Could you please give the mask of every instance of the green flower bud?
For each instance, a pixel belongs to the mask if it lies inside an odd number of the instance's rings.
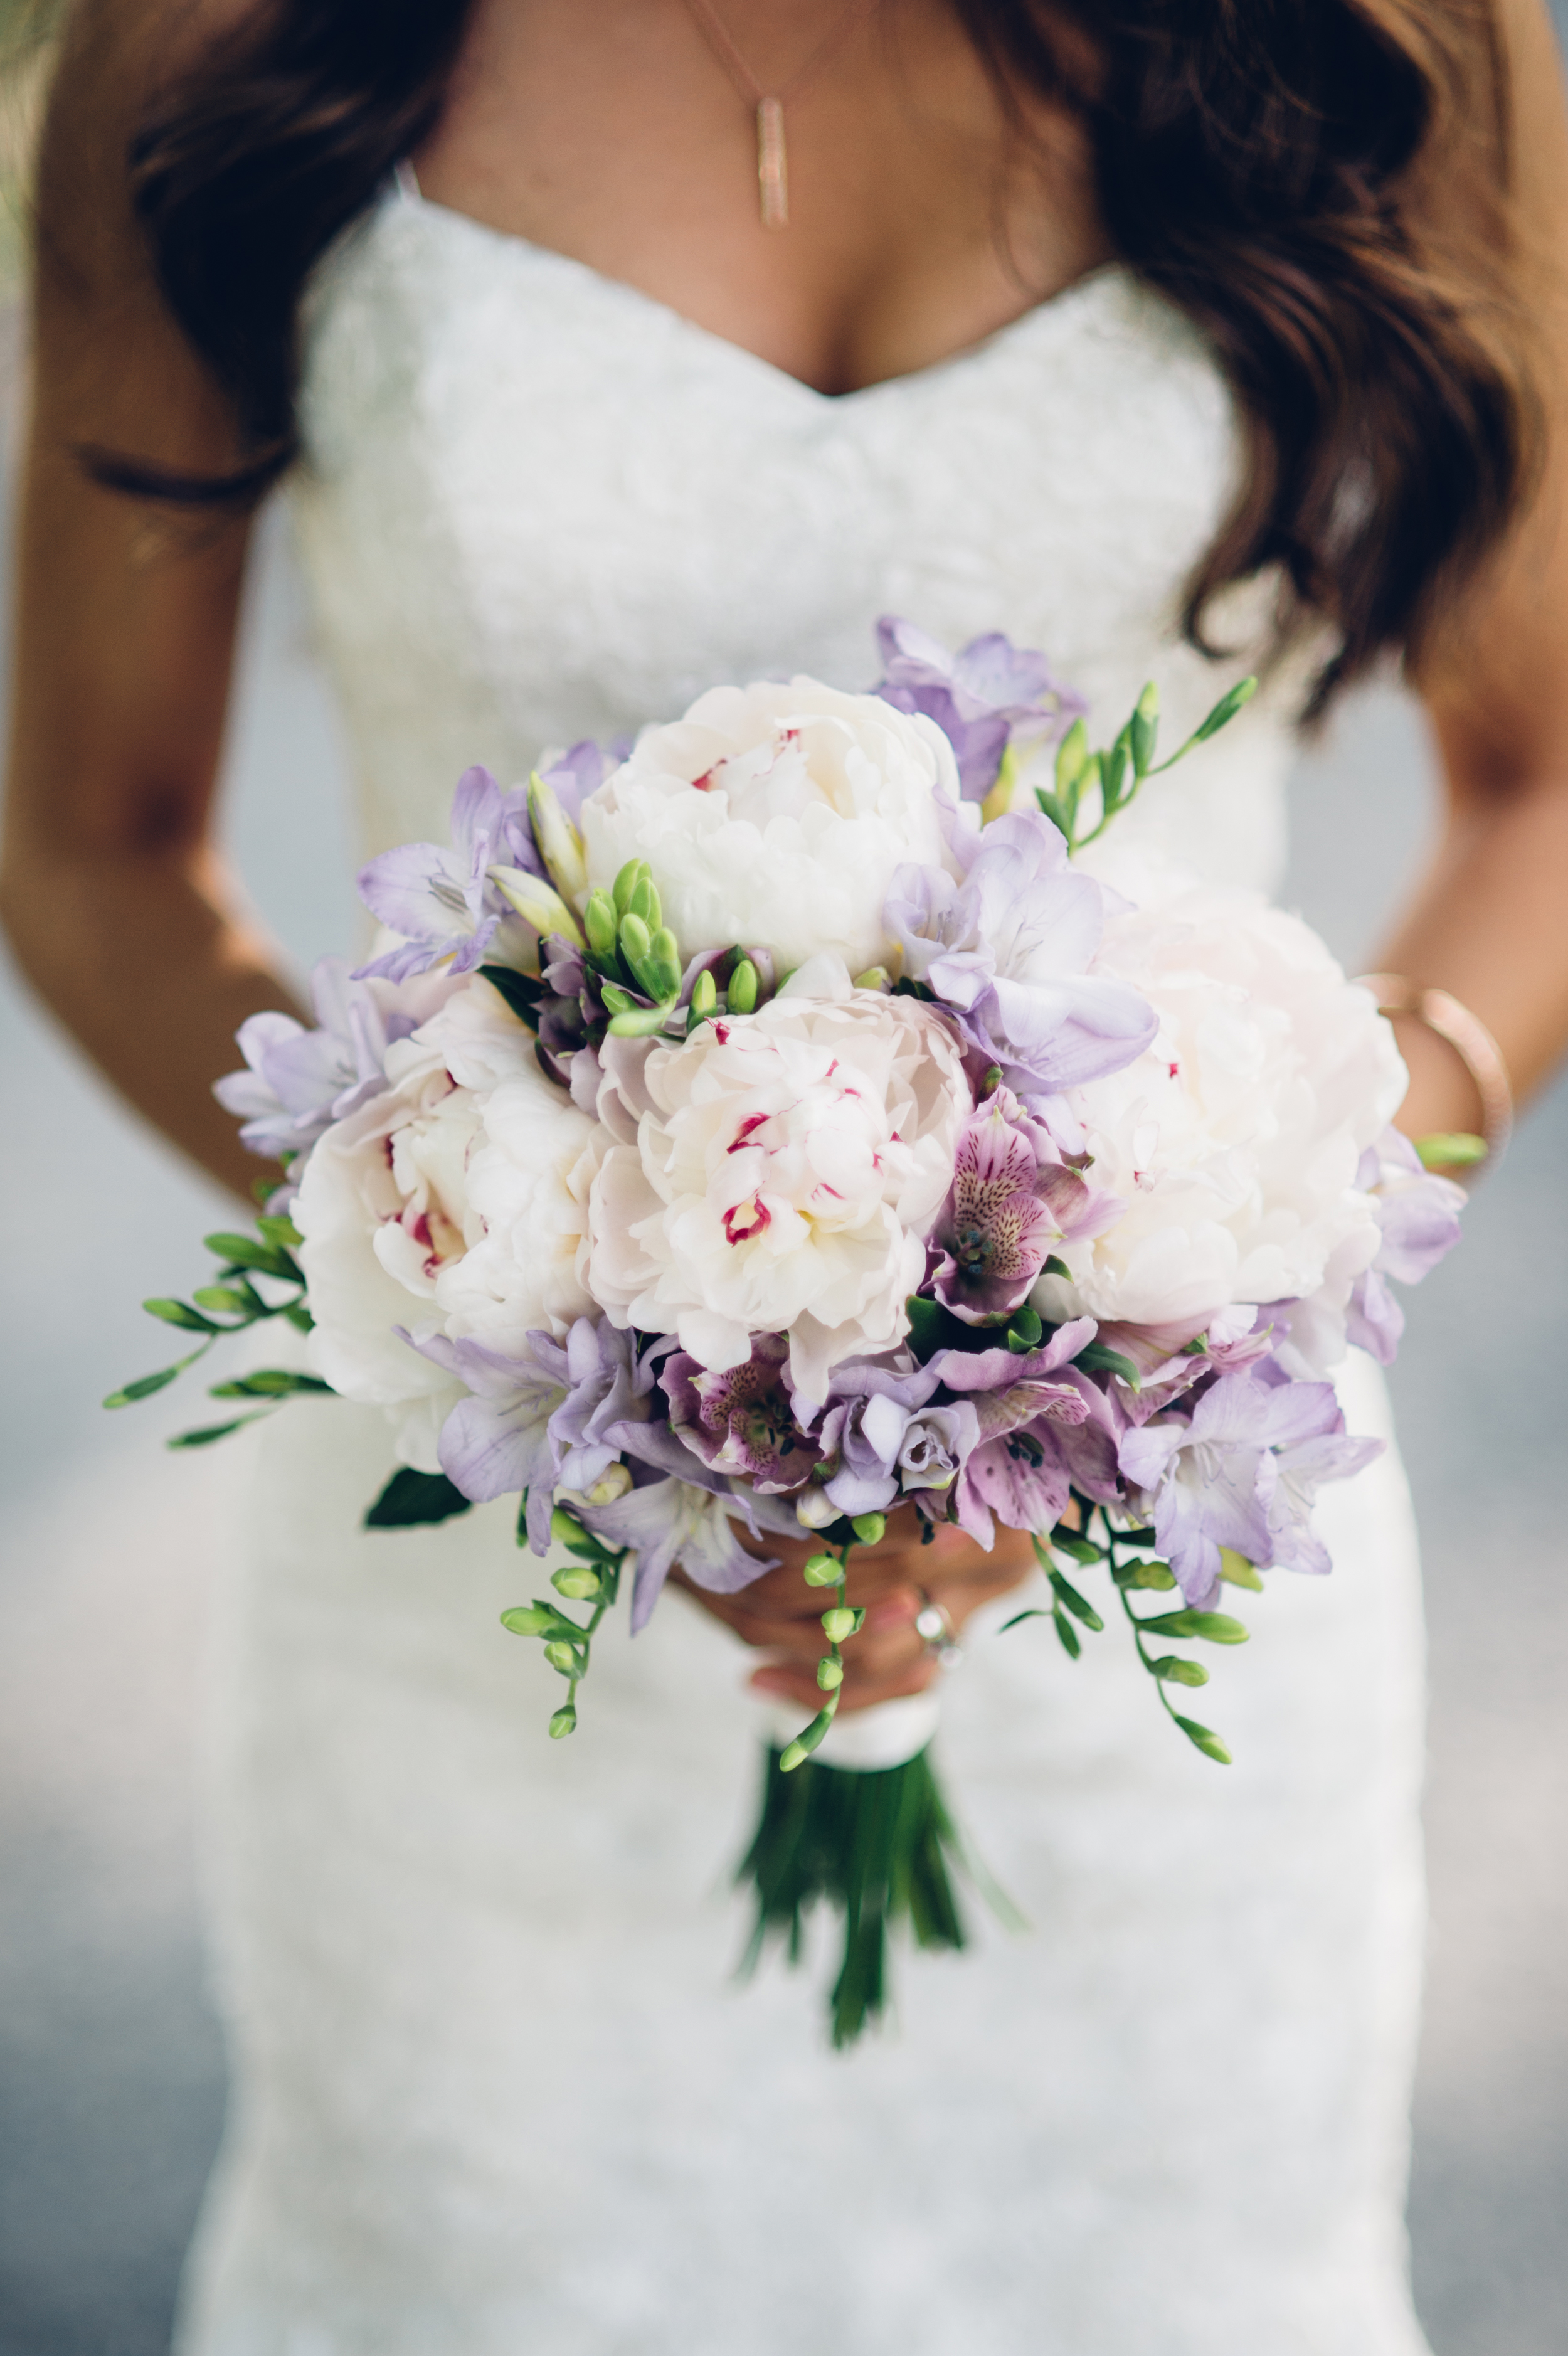
[[[559,1740],[570,1735],[575,1730],[577,1720],[575,1708],[570,1704],[554,1712],[549,1723],[549,1733],[551,1740]]]
[[[558,933],[572,946],[582,950],[588,944],[573,911],[551,884],[526,871],[495,864],[487,871],[490,879],[507,901],[542,937]]]
[[[633,890],[627,913],[636,915],[646,924],[651,934],[658,929],[662,922],[662,910],[659,895],[649,871],[645,868]]]
[[[712,971],[706,968],[699,975],[693,986],[688,1011],[688,1024],[707,1019],[716,1012],[718,1001],[717,990]]]
[[[565,1676],[573,1677],[578,1674],[579,1656],[575,1648],[570,1644],[563,1641],[551,1641],[544,1645],[544,1657],[550,1666]]]
[[[804,1568],[804,1576],[807,1584],[818,1588],[838,1584],[844,1576],[843,1566],[837,1558],[827,1553],[819,1553],[809,1558]]]
[[[827,1691],[835,1691],[842,1685],[844,1674],[841,1665],[826,1656],[817,1664],[816,1681],[820,1689]]]
[[[1086,726],[1083,717],[1075,720],[1060,744],[1055,764],[1055,782],[1059,793],[1064,793],[1079,780],[1088,757],[1088,742]]]
[[[639,881],[649,873],[646,862],[635,858],[627,862],[618,873],[613,887],[613,898],[618,916],[624,915],[630,906],[632,894]]]
[[[1129,725],[1131,752],[1135,774],[1140,778],[1147,772],[1153,761],[1157,734],[1159,701],[1157,685],[1151,680],[1143,690]]]
[[[609,958],[614,955],[617,934],[617,917],[613,898],[601,888],[596,888],[588,900],[584,913],[584,928],[590,950],[598,958]]]
[[[581,1546],[588,1542],[588,1534],[583,1525],[567,1508],[558,1505],[552,1511],[550,1524],[550,1536],[556,1543],[570,1546]]]
[[[653,942],[646,924],[634,909],[623,916],[619,929],[619,943],[622,953],[635,974],[640,976],[639,969],[649,955]]]
[[[821,1615],[821,1625],[830,1643],[838,1644],[856,1633],[856,1613],[854,1610],[843,1607],[835,1607]]]
[[[878,964],[853,977],[853,986],[858,989],[885,992],[891,988],[891,977],[886,967]]]
[[[884,1515],[879,1513],[871,1513],[853,1517],[851,1524],[857,1540],[863,1545],[870,1546],[880,1542],[885,1535],[886,1522]]]
[[[678,993],[681,978],[681,963],[678,944],[673,930],[662,926],[653,936],[647,970],[651,995],[661,1001],[673,1000]]]
[[[590,1567],[584,1565],[565,1568],[551,1574],[551,1583],[562,1596],[576,1601],[596,1601],[603,1591],[603,1583],[600,1574]]]
[[[633,1475],[628,1466],[622,1461],[610,1465],[601,1476],[583,1493],[587,1503],[595,1507],[604,1506],[616,1502],[629,1492],[633,1485]]]
[[[742,958],[737,964],[730,979],[726,995],[729,1012],[739,1015],[748,1014],[754,1011],[758,1001],[759,979],[756,969],[750,959]]]
[[[536,771],[530,777],[528,791],[528,808],[534,836],[548,873],[564,898],[575,900],[585,891],[587,880],[583,842],[576,827],[566,815],[552,787]]]
[[[512,1633],[526,1636],[540,1636],[556,1624],[555,1615],[549,1606],[534,1604],[508,1609],[500,1615],[501,1624]]]

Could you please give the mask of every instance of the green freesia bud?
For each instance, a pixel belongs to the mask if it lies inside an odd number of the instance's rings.
[[[606,959],[613,958],[616,947],[617,917],[613,901],[602,888],[597,888],[590,894],[584,912],[583,926],[590,951],[598,958]]]
[[[1157,683],[1151,680],[1144,687],[1129,725],[1130,746],[1135,775],[1141,779],[1152,764],[1157,743],[1159,708],[1159,697]]]
[[[870,1513],[853,1517],[851,1523],[857,1540],[864,1546],[879,1544],[886,1534],[886,1519],[880,1513]]]
[[[628,907],[628,913],[636,915],[646,924],[651,934],[658,929],[662,922],[662,911],[659,894],[645,862],[644,873],[640,875],[633,890]]]
[[[853,978],[854,988],[886,992],[891,987],[891,977],[886,967],[877,964]]]
[[[730,979],[726,994],[728,1010],[733,1014],[748,1014],[754,1011],[758,1001],[759,980],[756,968],[748,958],[742,958],[737,964]]]
[[[556,1543],[569,1546],[581,1546],[588,1543],[588,1534],[583,1525],[567,1508],[558,1505],[552,1511],[550,1524],[550,1536]]]
[[[842,1564],[837,1558],[826,1553],[819,1553],[809,1558],[804,1568],[804,1578],[808,1585],[820,1588],[838,1584],[844,1576]]]
[[[817,1663],[816,1681],[820,1689],[830,1692],[835,1691],[843,1684],[844,1670],[840,1665],[827,1656]]]
[[[574,913],[550,884],[523,870],[494,864],[487,872],[490,879],[507,901],[542,937],[557,933],[580,950],[587,948],[587,942]]]
[[[575,1649],[571,1644],[561,1641],[550,1641],[544,1645],[544,1657],[552,1668],[563,1676],[575,1676],[578,1669],[579,1656]]]
[[[613,897],[617,916],[624,916],[631,906],[632,895],[639,881],[650,874],[646,862],[635,858],[625,862],[617,874],[613,888]]]
[[[548,1606],[535,1604],[509,1609],[500,1615],[501,1624],[511,1633],[525,1636],[540,1636],[556,1624],[555,1615]]]
[[[673,930],[662,926],[653,936],[648,969],[651,994],[660,1001],[672,1001],[678,993],[681,979],[681,966],[678,944]]]
[[[633,1475],[624,1462],[613,1463],[583,1493],[589,1505],[597,1507],[613,1504],[627,1494],[633,1485]]]
[[[1222,1580],[1258,1592],[1264,1591],[1264,1581],[1253,1564],[1233,1549],[1222,1547],[1221,1551],[1221,1577]]]
[[[603,1582],[598,1572],[583,1564],[560,1569],[551,1575],[551,1583],[562,1596],[574,1601],[596,1601],[603,1590]]]
[[[850,1608],[836,1607],[821,1615],[821,1625],[830,1643],[838,1644],[856,1633],[856,1612]]]
[[[1076,719],[1060,744],[1055,764],[1055,781],[1058,793],[1064,796],[1079,781],[1088,758],[1088,739],[1086,726],[1083,718]]]
[[[587,888],[587,877],[583,842],[574,824],[568,819],[554,790],[537,771],[530,776],[528,791],[528,808],[536,842],[550,878],[565,899],[577,900]]]
[[[554,1712],[549,1723],[549,1733],[551,1740],[561,1740],[574,1731],[577,1724],[577,1714],[574,1707],[570,1704]]]
[[[648,958],[652,944],[650,933],[645,920],[633,909],[622,918],[619,929],[619,943],[622,953],[635,975],[640,973],[640,969]]]
[[[689,1003],[690,1015],[697,1021],[708,1019],[716,1012],[718,1001],[717,989],[711,969],[706,969],[698,975],[694,984]]]

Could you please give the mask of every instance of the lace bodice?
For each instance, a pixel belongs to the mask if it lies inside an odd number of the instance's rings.
[[[514,782],[544,748],[672,716],[707,684],[802,669],[848,688],[875,678],[874,618],[893,610],[952,644],[995,626],[1049,653],[1060,676],[1089,695],[1108,734],[1149,676],[1158,679],[1173,742],[1241,668],[1213,666],[1178,640],[1173,622],[1182,586],[1232,497],[1235,440],[1228,396],[1211,358],[1187,322],[1119,265],[1100,270],[978,346],[916,374],[830,399],[621,283],[399,190],[347,243],[320,285],[307,364],[307,466],[293,499],[325,637],[351,726],[365,833],[373,848],[439,830],[453,782],[475,759]],[[1291,686],[1285,679],[1123,824],[1218,877],[1268,886],[1280,865]]]

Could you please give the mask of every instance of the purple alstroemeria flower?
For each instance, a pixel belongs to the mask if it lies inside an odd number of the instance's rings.
[[[1384,1366],[1394,1360],[1404,1326],[1404,1312],[1388,1287],[1390,1279],[1404,1283],[1418,1283],[1460,1238],[1459,1214],[1467,1200],[1463,1188],[1425,1170],[1410,1141],[1392,1128],[1362,1156],[1356,1183],[1373,1195],[1382,1240],[1371,1266],[1360,1274],[1352,1290],[1346,1316],[1347,1337]]]
[[[1015,729],[1044,741],[1063,733],[1073,718],[1088,711],[1085,700],[1054,681],[1043,654],[1016,648],[999,632],[976,637],[955,654],[909,621],[885,616],[878,622],[878,640],[885,673],[875,692],[900,711],[928,715],[953,744],[965,800],[982,802],[996,783],[1003,756]]]
[[[1259,1569],[1277,1562],[1305,1569],[1328,1569],[1328,1558],[1305,1525],[1312,1496],[1321,1481],[1346,1477],[1381,1451],[1380,1441],[1348,1440],[1334,1387],[1328,1383],[1264,1381],[1249,1371],[1221,1376],[1194,1401],[1190,1419],[1168,1416],[1126,1432],[1119,1451],[1122,1472],[1143,1495],[1142,1510],[1151,1512],[1158,1543],[1189,1603],[1206,1608],[1218,1595],[1221,1548],[1231,1547]]]
[[[1105,900],[1098,882],[1070,865],[1064,839],[1042,817],[1023,811],[1000,818],[976,835],[955,826],[949,846],[965,871],[958,881],[940,868],[908,864],[895,872],[884,908],[886,928],[901,944],[905,976],[923,983],[953,1015],[968,1041],[1020,1096],[1051,1095],[1120,1070],[1148,1046],[1157,1028],[1154,1011],[1131,985],[1088,972],[1104,929]]]
[[[635,1547],[637,1553],[631,1616],[632,1633],[640,1633],[651,1615],[670,1569],[678,1564],[698,1585],[712,1592],[733,1593],[777,1566],[777,1559],[755,1557],[743,1547],[731,1515],[739,1510],[758,1535],[743,1495],[705,1488],[677,1478],[665,1478],[631,1490],[611,1504],[598,1506],[573,1501],[573,1509],[593,1534],[611,1545]]]
[[[955,1517],[967,1533],[987,1550],[994,1542],[993,1514],[1009,1526],[1039,1531],[1051,1527],[1067,1505],[1072,1478],[1054,1440],[1057,1428],[1082,1424],[1091,1412],[1084,1378],[1074,1379],[1068,1363],[1095,1337],[1095,1321],[1080,1318],[1061,1328],[1043,1349],[1020,1355],[1005,1347],[977,1353],[949,1350],[935,1354],[924,1371],[937,1373],[946,1389],[967,1394],[976,1411],[978,1439],[961,1469],[955,1497]]]
[[[332,1123],[345,1118],[386,1087],[385,1059],[389,1047],[429,1020],[451,991],[446,976],[401,986],[354,977],[345,958],[327,957],[315,966],[310,988],[319,1027],[309,1030],[286,1013],[267,1012],[248,1019],[236,1036],[249,1069],[224,1076],[212,1091],[224,1108],[243,1120],[240,1138],[249,1150],[271,1159],[304,1153]]]
[[[833,1370],[819,1433],[823,1461],[832,1468],[824,1484],[827,1495],[843,1515],[886,1511],[901,1494],[932,1501],[949,1491],[980,1437],[976,1408],[967,1400],[932,1404],[941,1378],[940,1365],[901,1368],[869,1360],[844,1360]]]
[[[383,925],[400,937],[400,945],[359,969],[360,976],[382,975],[398,981],[447,961],[453,974],[469,973],[487,959],[537,971],[536,937],[487,878],[492,864],[519,867],[543,876],[528,816],[526,788],[504,795],[488,769],[475,766],[460,777],[452,804],[450,848],[422,841],[403,845],[369,861],[357,876],[360,897]]]
[[[933,1275],[935,1298],[968,1324],[1005,1321],[1027,1298],[1047,1258],[1061,1241],[1098,1234],[1115,1221],[1124,1207],[1118,1198],[1093,1192],[1077,1173],[1065,1166],[1048,1130],[1004,1085],[977,1108],[957,1141],[954,1186],[932,1233],[931,1243],[940,1255]]]
[[[822,1456],[819,1445],[797,1422],[787,1378],[788,1337],[764,1334],[754,1338],[750,1360],[728,1372],[712,1373],[685,1353],[667,1358],[659,1378],[670,1404],[670,1430],[715,1475],[742,1479],[761,1493],[785,1493],[800,1488]]]

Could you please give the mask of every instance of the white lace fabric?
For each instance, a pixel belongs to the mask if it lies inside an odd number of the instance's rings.
[[[900,1958],[897,2025],[845,2058],[826,2051],[817,1983],[771,1963],[749,1989],[730,1983],[748,1925],[724,1884],[755,1804],[759,1751],[740,1648],[676,1594],[642,1637],[601,1639],[571,1742],[544,1737],[555,1679],[496,1615],[544,1587],[500,1505],[428,1532],[360,1534],[357,1520],[390,1465],[379,1417],[325,1400],[298,1403],[265,1435],[248,1554],[229,1580],[214,1720],[218,1942],[239,2090],[185,2305],[183,2356],[1421,2356],[1404,2278],[1402,2207],[1421,1939],[1421,1640],[1414,1534],[1392,1454],[1326,1502],[1330,1580],[1274,1574],[1194,1711],[1222,1730],[1238,1760],[1224,1772],[1180,1743],[1114,1622],[1071,1665],[1043,1622],[979,1638],[947,1695],[940,1749],[968,1830],[1032,1928],[1011,1937],[976,1921],[974,1954]],[[1155,675],[1175,741],[1227,681],[1176,638],[1179,592],[1230,496],[1236,440],[1226,393],[1191,329],[1121,269],[1103,271],[975,350],[918,375],[832,401],[583,266],[400,196],[348,241],[317,289],[306,380],[309,460],[293,498],[319,621],[353,735],[367,850],[441,833],[456,775],[476,759],[514,783],[543,748],[673,715],[707,683],[803,669],[849,687],[874,676],[874,617],[896,611],[952,643],[994,626],[1048,652],[1111,727]],[[1289,690],[1283,680],[1125,821],[1133,842],[1265,889],[1279,868]],[[1353,1429],[1383,1428],[1381,1386],[1360,1365],[1344,1386]]]

